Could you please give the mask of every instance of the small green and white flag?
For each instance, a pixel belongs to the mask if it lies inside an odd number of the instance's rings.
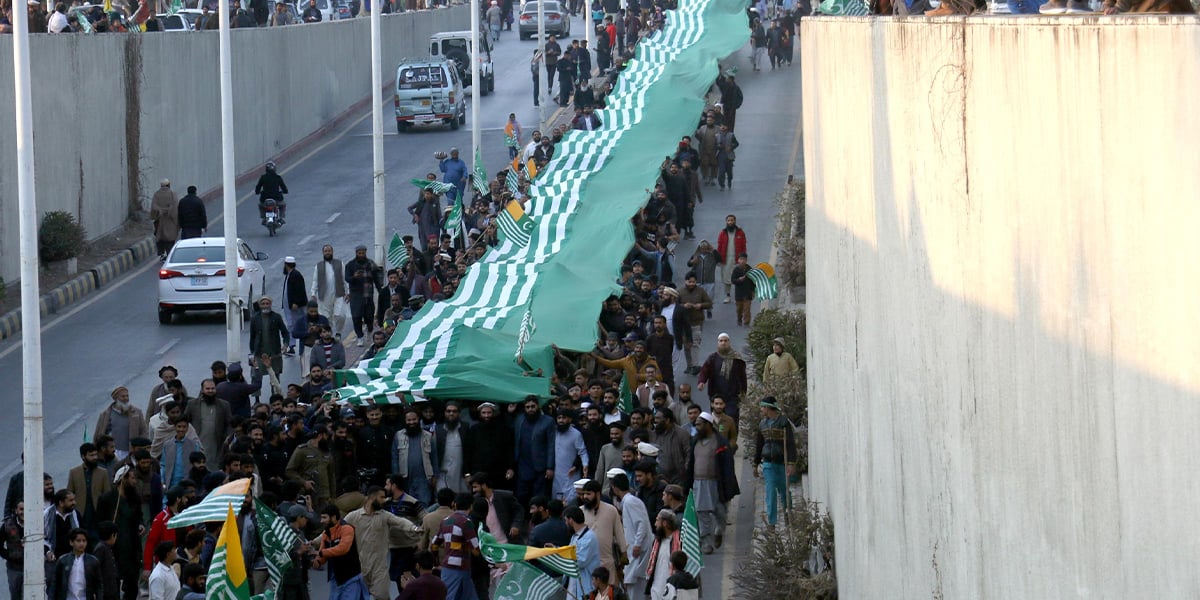
[[[535,227],[535,223],[525,212],[518,201],[512,200],[497,214],[497,226],[502,240],[509,240],[519,247],[527,247],[531,241],[531,235]]]
[[[463,203],[461,198],[455,198],[454,203],[450,211],[447,215],[443,227],[444,231],[452,236],[456,236],[461,228],[463,219]]]
[[[695,506],[695,493],[689,493],[685,508],[683,521],[681,525],[681,543],[683,552],[688,556],[688,562],[685,570],[694,576],[698,576],[703,564],[698,523],[698,518]]]
[[[456,189],[453,184],[445,182],[434,181],[423,179],[414,178],[409,180],[411,184],[423,189],[431,189],[434,193],[441,194],[445,194]]]
[[[488,179],[481,155],[481,150],[477,147],[475,151],[472,178],[473,185],[480,195],[486,195],[489,191]]]
[[[619,390],[619,396],[618,401],[621,407],[621,411],[628,415],[635,409],[635,401],[633,392],[629,385],[626,375],[622,374]]]
[[[519,194],[519,177],[514,169],[511,168],[507,170],[506,181],[506,186],[510,192],[514,194],[514,195]]]
[[[567,590],[554,579],[541,571],[525,563],[518,562],[512,564],[507,572],[500,581],[496,590],[495,600],[562,600],[566,598]]]
[[[388,262],[391,268],[400,269],[409,262],[410,258],[407,248],[403,242],[400,235],[395,233],[390,243],[388,253]]]
[[[761,300],[777,298],[778,292],[778,284],[773,267],[766,262],[757,265],[745,274],[755,285],[755,298]]]
[[[272,511],[266,504],[255,498],[255,520],[257,537],[272,581],[278,586],[284,573],[294,566],[289,552],[299,540],[298,536],[285,520]]]

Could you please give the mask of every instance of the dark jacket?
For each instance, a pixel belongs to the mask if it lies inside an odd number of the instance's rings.
[[[285,283],[284,288],[286,292],[286,298],[282,299],[285,301],[288,308],[295,307],[299,310],[305,309],[308,301],[307,290],[304,279],[298,268],[293,270],[285,276]]]
[[[372,296],[365,293],[368,287],[377,291],[379,284],[378,279],[383,272],[372,260],[368,259],[361,263],[356,258],[345,263],[344,270],[344,278],[348,293],[354,296],[366,296],[369,300]],[[363,276],[358,276],[361,271]]]
[[[713,431],[717,441],[717,451],[716,458],[718,492],[721,502],[728,502],[733,498],[740,494],[740,488],[736,478],[734,467],[733,453],[726,438]],[[691,447],[689,451],[682,486],[685,491],[691,490],[693,485],[695,468],[694,459],[695,448],[698,437],[693,437],[691,441]]]
[[[9,569],[23,569],[24,554],[22,541],[24,529],[23,525],[18,523],[15,515],[5,518],[0,529],[0,557],[5,560]]]
[[[99,561],[94,555],[84,553],[81,558],[85,571],[86,584],[85,600],[102,600],[105,596],[103,578]],[[55,566],[54,577],[54,600],[66,600],[68,591],[71,569],[78,567],[78,561],[74,554],[68,554],[59,558]]]
[[[120,596],[119,571],[113,549],[108,546],[103,542],[98,542],[92,552],[99,562],[103,585],[103,600],[117,600]]]
[[[470,447],[469,440],[471,433],[468,425],[460,420],[458,428],[463,452],[462,460],[463,474],[467,474],[472,472],[468,470],[471,463],[470,456]],[[444,423],[440,423],[435,426],[434,432],[434,451],[437,453],[436,460],[437,465],[444,465],[444,460],[446,445],[446,436],[447,432]],[[492,474],[492,476],[502,478],[504,473]]]
[[[268,313],[257,312],[250,322],[250,352],[256,358],[264,354],[275,356],[281,354],[282,350],[289,345],[290,337],[288,328],[279,312],[272,311]]]
[[[497,517],[503,529],[506,536],[513,527],[523,531],[525,523],[525,511],[518,501],[513,493],[505,490],[493,489],[492,505],[495,509]],[[509,543],[521,543],[510,536]]]
[[[199,197],[193,194],[187,194],[179,201],[178,208],[178,223],[180,228],[189,229],[205,229],[208,225],[208,220],[204,203]]]
[[[504,421],[502,416],[497,416],[492,422],[478,422],[468,432],[466,453],[468,460],[468,472],[473,473],[485,472],[489,474],[493,481],[501,481],[505,475],[506,471],[515,468],[514,434],[512,430]]]
[[[555,469],[555,439],[556,429],[554,419],[541,413],[528,430],[524,426],[527,420],[526,414],[522,411],[514,421],[514,436],[515,442],[514,459],[519,470],[522,454],[535,473]]]

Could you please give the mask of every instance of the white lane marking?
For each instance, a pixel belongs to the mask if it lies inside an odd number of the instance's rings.
[[[173,338],[162,347],[156,351],[156,354],[160,356],[164,354],[173,347],[179,342],[181,341],[181,338]]]
[[[314,237],[313,233],[308,235],[300,239],[297,245],[299,246],[303,246],[309,242]]]
[[[325,221],[326,224],[331,224],[343,213],[339,212],[335,212],[329,216]]]
[[[51,437],[56,437],[61,435],[68,429],[80,421],[84,418],[84,414],[79,413],[61,425],[51,433]]]

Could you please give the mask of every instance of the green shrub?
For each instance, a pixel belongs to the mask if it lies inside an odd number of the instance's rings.
[[[756,315],[747,337],[747,344],[744,351],[756,378],[761,379],[766,358],[772,351],[772,340],[780,336],[784,339],[784,347],[796,360],[802,371],[805,370],[806,326],[806,316],[802,310],[792,310],[766,309]]]
[[[71,213],[63,211],[51,211],[44,216],[39,232],[39,256],[42,261],[47,262],[61,261],[78,256],[82,251],[86,243],[86,232],[82,225],[78,223]]]
[[[814,502],[796,502],[793,508],[783,513],[780,526],[776,528],[760,528],[755,531],[751,555],[741,562],[731,576],[738,585],[737,597],[749,600],[832,600],[837,598],[836,571],[834,567],[834,526],[831,517]]]
[[[742,402],[738,427],[740,436],[749,441],[744,443],[752,444],[759,430],[759,423],[762,418],[758,403],[761,398],[768,396],[774,396],[783,416],[789,419],[796,427],[797,466],[800,473],[808,473],[807,414],[807,391],[806,378],[803,371],[765,383],[752,381]]]

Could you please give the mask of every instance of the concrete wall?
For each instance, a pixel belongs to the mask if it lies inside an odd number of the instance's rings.
[[[1200,26],[1194,18],[1035,18],[921,19],[818,19],[802,26],[808,263],[809,356],[812,478],[816,499],[827,504],[836,523],[838,577],[843,598],[1200,598],[1200,524],[1193,504],[1200,495],[1200,309],[1200,169],[1196,169],[1196,140],[1200,138]]]
[[[218,187],[221,179],[218,50],[216,31],[186,34],[31,36],[37,196],[39,211],[68,210],[77,214],[93,239],[114,230],[126,220],[132,203],[148,207],[150,197],[165,176],[180,195],[192,183],[202,191]],[[369,22],[366,18],[315,25],[232,31],[236,162],[239,173],[257,167],[370,96]],[[403,57],[427,55],[428,36],[434,32],[470,28],[467,6],[382,17],[384,82],[394,80],[394,68]],[[11,111],[0,122],[0,157],[0,277],[15,280],[18,269],[15,126]],[[0,83],[11,107],[13,74],[11,36],[0,38]]]

